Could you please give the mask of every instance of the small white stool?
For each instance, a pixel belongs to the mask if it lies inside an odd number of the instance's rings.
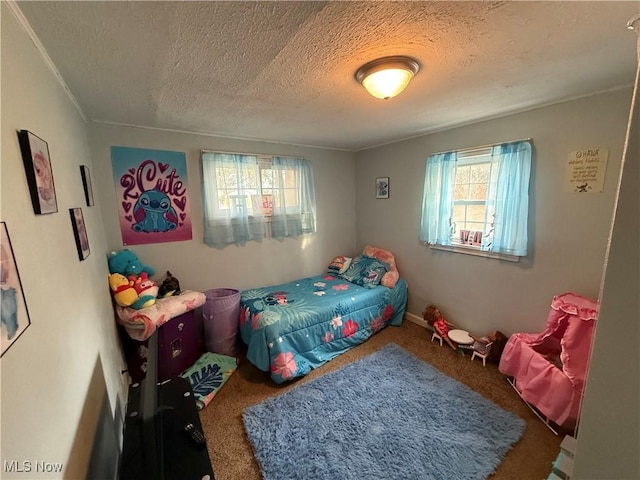
[[[431,341],[432,340],[433,342],[435,338],[436,339],[439,340],[440,346],[444,345],[443,344],[443,340],[441,336],[435,331],[434,330]]]

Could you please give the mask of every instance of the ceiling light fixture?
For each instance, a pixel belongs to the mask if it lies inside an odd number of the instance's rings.
[[[380,99],[388,99],[394,97],[403,91],[413,77],[418,71],[420,67],[416,60],[405,56],[391,56],[374,60],[367,63],[359,68],[355,75],[356,80],[373,96]]]

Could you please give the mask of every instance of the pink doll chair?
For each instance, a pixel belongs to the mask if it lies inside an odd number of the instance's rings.
[[[505,346],[499,365],[500,372],[510,377],[509,381],[519,395],[546,424],[556,433],[553,425],[568,430],[574,429],[578,422],[582,396],[589,359],[598,306],[596,301],[571,292],[553,297],[545,329],[541,334],[516,333],[511,336]]]

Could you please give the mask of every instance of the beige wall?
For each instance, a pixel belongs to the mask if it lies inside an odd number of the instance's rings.
[[[125,386],[120,372],[123,367],[106,281],[107,269],[104,257],[106,246],[99,199],[94,207],[86,207],[79,166],[84,163],[94,171],[84,121],[4,2],[2,6],[1,45],[2,70],[1,217],[8,227],[30,316],[31,324],[0,359],[1,384],[1,461],[16,461],[24,473],[6,472],[3,464],[1,478],[84,478],[92,445],[102,398],[108,396],[112,413],[124,400]],[[58,213],[46,215],[34,215],[16,133],[19,129],[28,129],[48,142],[57,195]],[[68,210],[73,207],[82,207],[92,254],[84,261],[79,261]],[[37,473],[35,462],[63,463],[63,473]],[[32,462],[28,473],[24,462]]]
[[[435,303],[451,321],[478,334],[498,329],[507,334],[520,331],[535,332],[543,329],[552,295],[570,291],[594,298],[598,296],[621,159],[627,113],[630,102],[630,89],[594,96],[416,138],[357,153],[356,181],[357,199],[357,246],[372,243],[391,249],[396,254],[401,274],[409,283],[409,312],[420,316],[425,304]],[[419,243],[418,236],[426,158],[431,153],[532,137],[534,154],[530,188],[530,254],[516,263],[434,250]],[[609,148],[609,157],[603,193],[590,194],[565,193],[563,182],[569,152],[588,147]],[[374,179],[381,176],[390,176],[390,198],[385,200],[374,199]]]
[[[156,269],[156,277],[161,279],[163,271],[168,269],[180,280],[182,288],[202,291],[223,287],[243,289],[292,280],[299,277],[321,273],[335,255],[354,252],[355,245],[355,164],[352,153],[325,149],[317,149],[287,145],[133,128],[93,124],[89,126],[91,148],[96,167],[96,190],[104,206],[103,219],[109,250],[123,249],[117,217],[115,189],[111,167],[110,146],[124,146],[186,152],[188,179],[188,186],[193,228],[192,241],[130,246],[141,260]],[[260,242],[248,242],[244,247],[230,246],[223,249],[210,248],[203,243],[203,217],[200,153],[202,149],[251,153],[277,154],[303,157],[313,162],[317,205],[317,233],[283,240],[267,239]]]
[[[354,153],[101,125],[86,125],[5,4],[2,8],[2,122],[0,214],[9,227],[32,324],[0,361],[1,461],[64,463],[60,475],[29,473],[29,478],[82,478],[86,470],[102,395],[107,395],[112,412],[124,400],[123,365],[105,284],[107,251],[121,248],[109,154],[110,145],[179,150],[187,154],[191,208],[194,221],[193,241],[132,247],[144,261],[161,270],[169,268],[181,279],[184,287],[200,290],[222,286],[245,288],[315,273],[325,268],[327,260],[338,253],[356,254],[366,243],[387,247],[396,253],[402,274],[410,283],[410,311],[418,315],[427,302],[437,303],[455,321],[471,330],[537,331],[543,326],[551,295],[567,290],[598,296],[615,195],[630,94],[627,89]],[[417,236],[425,159],[432,152],[532,136],[536,151],[532,181],[532,254],[519,264],[433,251],[418,244]],[[637,472],[637,456],[638,352],[637,295],[615,299],[616,284],[636,289],[637,246],[619,240],[638,233],[637,130],[634,168],[623,190],[607,277],[620,279],[605,290],[578,451],[579,468],[588,473]],[[299,239],[271,240],[218,250],[202,245],[199,149],[301,155],[314,162],[318,200],[318,234]],[[33,214],[16,135],[18,129],[29,129],[49,142],[60,212],[39,217]],[[604,193],[578,196],[563,193],[562,182],[568,152],[591,145],[610,149]],[[83,206],[92,252],[87,261],[78,261],[67,209]],[[81,163],[91,167],[97,205],[85,207],[79,170]],[[374,199],[374,178],[381,176],[391,177],[391,197],[387,200]],[[27,478],[24,473],[3,473],[2,478]],[[615,309],[617,302],[631,302],[625,311]],[[612,445],[603,453],[602,444]],[[617,462],[619,470],[608,469]]]
[[[602,289],[600,314],[598,319],[591,366],[586,387],[573,474],[571,478],[601,480],[640,479],[640,261],[640,97],[636,89],[633,118],[629,124],[628,147],[620,180],[619,194]]]

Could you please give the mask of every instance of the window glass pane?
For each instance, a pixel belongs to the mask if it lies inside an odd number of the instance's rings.
[[[465,184],[456,184],[454,187],[454,200],[464,200],[468,198],[469,192],[469,185]]]
[[[467,227],[465,228],[469,230],[484,231],[484,223],[472,222],[467,222]]]
[[[471,184],[469,191],[469,200],[479,200],[486,201],[487,193],[487,186],[486,182],[481,184]]]
[[[484,205],[468,205],[467,208],[467,222],[480,222],[484,223],[486,206]]]
[[[217,170],[218,182],[218,188],[238,188],[238,181],[235,168],[223,167]]]
[[[456,225],[456,230],[464,229],[465,228],[466,206],[464,205],[453,205],[453,213],[452,218]]]
[[[261,182],[263,190],[272,188],[274,185],[274,171],[270,169],[261,169]]]
[[[486,164],[481,164],[473,165],[469,168],[471,169],[470,176],[470,182],[477,183],[481,182],[485,183],[488,181],[489,173],[489,163],[484,163]]]
[[[467,183],[469,182],[470,174],[469,175],[470,167],[468,166],[464,166],[460,167],[460,166],[456,168],[456,177],[455,182],[456,184]]]
[[[245,189],[252,189],[257,190],[258,186],[258,173],[256,168],[248,168],[243,172],[242,185]]]

